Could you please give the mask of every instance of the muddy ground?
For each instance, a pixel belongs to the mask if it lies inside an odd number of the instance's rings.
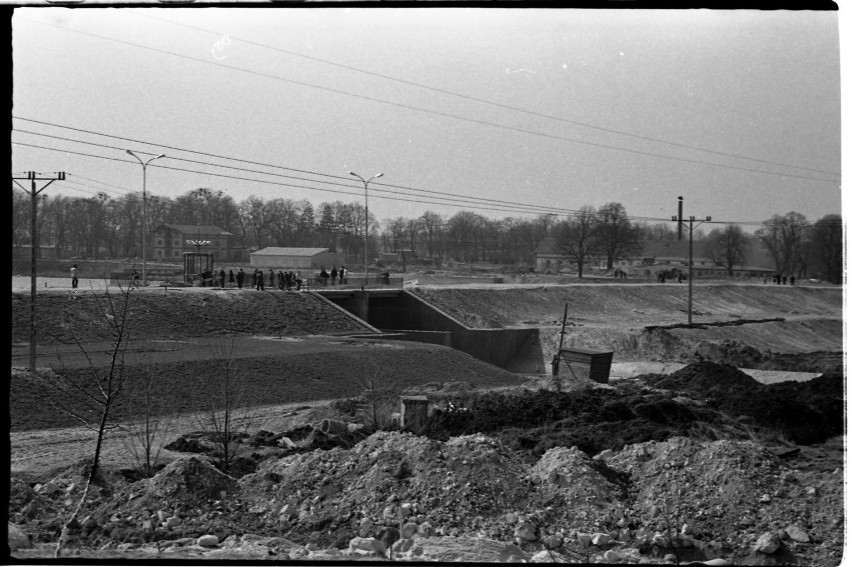
[[[461,556],[529,560],[541,552],[565,560],[652,562],[720,557],[747,563],[838,564],[843,546],[842,457],[845,414],[843,379],[838,370],[839,290],[744,290],[707,286],[705,297],[715,294],[715,314],[700,315],[702,322],[784,318],[766,333],[738,324],[739,335],[695,335],[722,329],[644,329],[678,323],[683,317],[667,311],[681,292],[652,292],[659,303],[638,291],[614,288],[592,294],[584,285],[520,290],[417,290],[471,326],[538,326],[553,330],[567,301],[574,306],[571,340],[599,345],[607,336],[623,355],[696,363],[672,375],[649,375],[607,384],[554,383],[548,376],[515,376],[443,347],[351,337],[372,331],[310,294],[141,290],[135,297],[132,335],[146,337],[129,356],[135,384],[154,364],[175,389],[156,410],[163,416],[179,413],[160,464],[172,463],[151,480],[138,480],[119,431],[105,457],[104,479],[70,533],[71,555],[90,557],[122,551],[125,557],[165,557],[242,558],[350,559],[396,554],[395,559],[445,560],[461,547]],[[17,552],[31,558],[48,552],[81,492],[83,465],[66,466],[86,454],[87,437],[55,402],[55,375],[83,377],[88,363],[73,343],[79,339],[98,368],[108,349],[109,324],[90,295],[59,290],[39,293],[40,367],[54,367],[34,380],[23,372],[12,372],[10,401],[13,475],[9,517],[29,533],[37,548]],[[215,468],[222,458],[202,431],[203,422],[188,416],[208,409],[218,360],[237,359],[252,385],[246,405],[256,408],[238,444],[241,458],[225,476]],[[374,433],[365,424],[380,395],[362,395],[371,376],[379,378],[393,400],[401,393],[427,396],[430,417],[421,437],[393,432],[394,403],[382,405],[390,432]],[[822,360],[826,376],[809,382],[763,385],[715,359],[735,354],[757,365],[786,355],[790,365],[802,363],[802,355]],[[28,302],[13,292],[13,366],[26,367]],[[324,418],[361,425],[354,434],[324,435],[317,429]],[[196,546],[198,537],[214,534],[221,544],[210,548]],[[119,405],[129,424],[138,416],[138,404]],[[235,337],[235,355],[222,357],[223,337]],[[358,537],[381,542],[367,551],[352,548]],[[642,333],[663,333],[662,338],[642,339]],[[585,536],[607,534],[592,544]],[[604,299],[605,308],[586,307]]]

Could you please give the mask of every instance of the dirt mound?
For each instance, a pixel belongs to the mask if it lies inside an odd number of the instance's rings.
[[[511,448],[539,456],[552,447],[575,446],[588,454],[595,454],[605,449],[619,449],[626,444],[653,440],[664,440],[675,435],[688,435],[697,421],[720,430],[727,426],[731,435],[745,435],[745,431],[731,426],[730,420],[718,412],[673,395],[653,391],[625,382],[611,388],[589,388],[566,392],[555,392],[547,389],[479,393],[449,397],[431,414],[425,433],[436,439],[445,439],[478,431],[494,435]]]
[[[209,500],[218,500],[223,498],[222,492],[229,493],[235,490],[237,485],[235,479],[221,472],[208,460],[200,457],[192,456],[187,458],[174,461],[152,478],[142,482],[140,489],[144,494],[144,499],[158,498],[171,499],[178,497],[185,503],[205,502]]]
[[[733,388],[747,390],[756,390],[762,386],[759,382],[755,380],[735,367],[711,362],[699,362],[691,364],[676,372],[653,382],[656,387],[676,390],[687,393],[691,393],[701,397],[711,396],[715,393],[727,391]]]
[[[807,445],[822,442],[843,432],[844,419],[843,406],[843,380],[841,375],[826,375],[810,381],[798,382],[793,381],[764,385],[734,367],[708,362],[692,363],[669,376],[647,375],[637,378],[653,387],[672,390],[706,401],[714,408],[733,416],[746,416],[754,425],[777,430],[781,436],[794,443]]]
[[[712,443],[701,443],[683,438],[674,438],[665,443],[648,442],[627,447],[607,460],[608,466],[629,475],[634,489],[629,514],[639,523],[651,530],[667,533],[667,523],[678,526],[678,530],[700,541],[712,542],[719,555],[726,549],[734,550],[733,561],[747,557],[759,534],[776,531],[795,523],[827,542],[839,540],[842,523],[836,514],[842,497],[839,484],[821,482],[832,476],[805,476],[789,470],[770,451],[752,442],[719,441]],[[794,550],[801,545],[787,539],[784,547]]]

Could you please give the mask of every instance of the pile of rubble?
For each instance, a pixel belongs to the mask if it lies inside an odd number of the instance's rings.
[[[512,451],[494,438],[479,434],[440,441],[400,432],[377,432],[348,449],[340,447],[268,459],[257,471],[238,480],[218,472],[204,456],[176,460],[152,478],[128,484],[112,478],[108,487],[97,489],[70,533],[68,547],[127,553],[134,557],[276,558],[292,560],[374,558],[405,560],[655,562],[715,559],[768,564],[795,560],[813,564],[837,564],[843,547],[843,485],[841,471],[804,473],[791,469],[773,453],[750,441],[699,442],[684,438],[630,445],[591,457],[575,448],[556,447],[536,459]],[[37,541],[54,541],[80,490],[80,478],[59,477],[36,487],[12,480],[9,517]]]

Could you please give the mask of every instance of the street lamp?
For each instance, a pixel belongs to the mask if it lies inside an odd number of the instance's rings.
[[[137,154],[130,150],[126,150],[126,153],[136,158],[142,166],[143,174],[143,189],[142,220],[142,283],[143,287],[147,285],[146,256],[146,169],[148,164],[153,160],[165,157],[165,154],[159,154],[145,161],[142,160]]]
[[[365,269],[364,284],[368,285],[368,262],[367,258],[368,252],[367,253],[368,241],[368,222],[369,224],[367,197],[368,199],[368,185],[370,181],[383,176],[383,173],[379,173],[367,180],[365,180],[360,176],[350,170],[349,174],[359,178],[364,183],[365,193],[365,224],[364,247],[365,245],[364,254],[364,271]]]

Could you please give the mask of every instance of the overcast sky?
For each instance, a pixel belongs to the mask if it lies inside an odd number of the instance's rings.
[[[18,7],[13,17],[13,171],[66,171],[69,180],[51,185],[47,193],[89,197],[101,189],[113,197],[142,189],[142,167],[124,149],[149,157],[166,153],[146,170],[148,193],[175,197],[201,186],[224,191],[238,201],[251,197],[364,203],[364,185],[347,173],[352,170],[367,179],[380,172],[385,175],[369,184],[369,209],[379,219],[419,216],[429,210],[448,216],[465,209],[493,218],[558,213],[620,201],[631,216],[667,219],[677,211],[677,195],[685,198],[684,214],[721,221],[756,222],[795,210],[812,220],[840,210],[840,54],[837,12],[773,11],[424,8],[115,8],[77,9]]]

